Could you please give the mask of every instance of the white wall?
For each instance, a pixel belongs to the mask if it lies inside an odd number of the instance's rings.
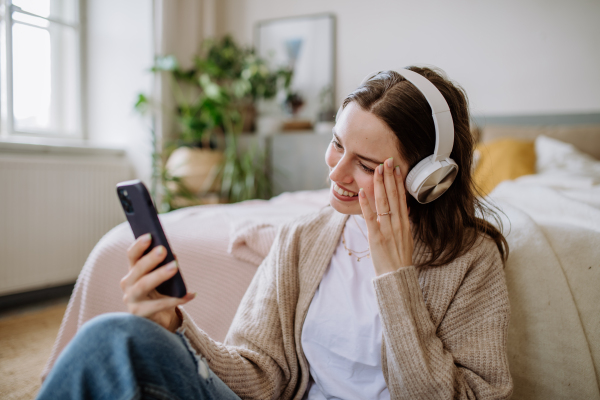
[[[152,86],[153,75],[148,71],[153,62],[152,19],[152,2],[145,0],[87,0],[87,42],[86,46],[87,68],[87,132],[92,143],[108,146],[117,146],[125,149],[138,177],[148,183],[151,175],[151,156],[152,150],[149,124],[132,110],[139,92],[150,93]]]
[[[160,99],[155,103],[165,111],[173,108],[167,79],[161,80],[149,72],[154,60],[154,54],[175,55],[184,67],[189,66],[204,37],[214,35],[214,16],[215,0],[85,0],[87,8],[87,38],[86,45],[87,67],[87,102],[88,116],[86,125],[90,141],[94,144],[124,147],[135,170],[136,177],[149,184],[151,175],[151,156],[152,150],[149,120],[142,118],[132,110],[139,92]],[[156,133],[159,138],[170,136],[173,131],[174,123],[171,113],[158,116],[156,123]]]
[[[600,112],[600,0],[514,0],[498,1],[456,0],[452,1],[440,0],[406,1],[389,0],[222,0],[218,14],[219,33],[231,33],[242,43],[252,44],[254,23],[266,19],[326,12],[334,13],[337,18],[337,102],[355,87],[366,74],[374,70],[414,64],[432,64],[442,68],[467,90],[474,115],[502,115]]]

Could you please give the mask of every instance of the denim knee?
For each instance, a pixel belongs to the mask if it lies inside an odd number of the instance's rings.
[[[113,312],[99,315],[86,322],[82,327],[81,330],[106,330],[114,332],[121,332],[130,333],[138,331],[142,327],[146,327],[150,324],[154,324],[155,323],[145,318],[128,313],[122,312]]]
[[[103,394],[103,398],[128,399],[143,397],[147,395],[153,398],[192,398],[205,399],[210,398],[239,399],[208,367],[202,357],[197,356],[183,335],[174,334],[150,320],[127,313],[108,313],[96,317],[85,323],[57,361],[54,368],[50,373],[41,391],[40,399],[53,398],[92,398],[94,394]]]
[[[146,344],[172,340],[175,335],[156,323],[146,318],[123,312],[114,312],[99,315],[88,321],[83,325],[77,334],[74,339],[80,344],[99,346],[118,347],[126,346],[129,341],[135,342],[137,348],[144,348]]]

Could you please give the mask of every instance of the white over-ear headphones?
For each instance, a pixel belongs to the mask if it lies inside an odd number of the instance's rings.
[[[424,95],[432,110],[432,115],[435,127],[436,142],[433,154],[419,162],[408,174],[405,181],[406,190],[421,204],[429,203],[442,195],[452,184],[458,172],[458,166],[455,161],[450,158],[454,140],[454,127],[452,117],[447,103],[440,91],[425,77],[413,71],[405,69],[394,70],[401,75],[418,89]],[[366,82],[376,76],[379,72],[369,74],[361,83],[361,86]]]

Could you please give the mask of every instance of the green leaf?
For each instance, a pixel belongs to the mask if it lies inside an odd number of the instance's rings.
[[[166,56],[160,56],[156,57],[154,65],[152,69],[153,72],[164,71],[173,71],[179,68],[178,62],[176,58],[170,54]]]
[[[134,109],[138,112],[143,115],[144,114],[148,111],[149,107],[149,101],[148,97],[144,94],[139,92],[137,100],[134,106]]]

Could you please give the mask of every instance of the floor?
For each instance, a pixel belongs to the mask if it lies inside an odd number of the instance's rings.
[[[54,305],[61,304],[67,305],[70,296],[66,296],[55,299],[48,300],[28,305],[7,310],[0,310],[0,321],[8,317],[23,315],[29,313],[46,309]]]
[[[68,301],[68,296],[8,310],[0,311],[0,398],[4,400],[25,400],[34,399],[39,389],[41,382],[40,375],[50,355],[54,341],[57,335]]]

